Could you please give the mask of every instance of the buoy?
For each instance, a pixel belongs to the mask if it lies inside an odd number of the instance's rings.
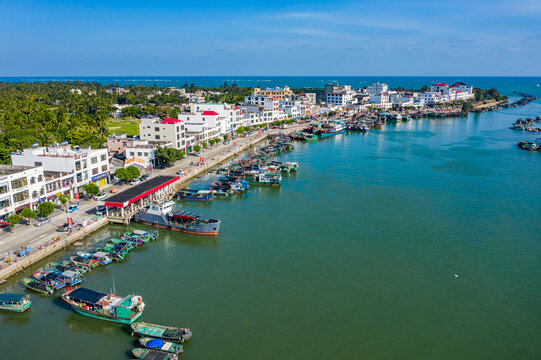
[[[454,277],[457,278],[460,276],[457,274],[455,274]]]

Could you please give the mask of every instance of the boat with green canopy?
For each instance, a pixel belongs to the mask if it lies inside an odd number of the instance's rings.
[[[148,337],[177,342],[183,343],[183,342],[188,340],[192,337],[192,333],[189,328],[183,328],[167,326],[160,325],[143,322],[137,322],[131,324],[132,331],[136,334],[141,337]]]
[[[180,344],[162,340],[163,339],[159,339],[144,337],[146,338],[140,338],[139,341],[140,345],[146,348],[171,353],[178,354],[183,352],[183,346]]]
[[[177,360],[178,358],[176,354],[165,352],[150,349],[142,348],[137,348],[132,350],[133,356],[138,359],[155,360]]]
[[[76,288],[63,294],[62,299],[71,306],[78,313],[82,315],[98,319],[116,322],[126,324],[130,324],[142,315],[145,305],[140,296],[132,295],[121,297],[114,294],[109,294],[100,292],[86,288]]]
[[[30,308],[31,304],[32,304],[29,295],[25,294],[4,293],[0,293],[0,310],[6,311],[17,312],[23,312]]]

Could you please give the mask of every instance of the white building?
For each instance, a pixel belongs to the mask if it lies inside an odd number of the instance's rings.
[[[331,93],[327,93],[326,96],[326,103],[329,105],[337,105],[345,107],[354,103],[353,98],[354,100],[354,93],[350,91],[345,91],[347,92]]]
[[[208,111],[216,112],[220,118],[224,119],[223,124],[222,122],[223,127],[221,130],[221,134],[224,135],[234,131],[239,127],[240,127],[243,119],[240,113],[240,109],[234,105],[223,103],[197,103],[192,105],[192,109],[191,113],[197,113],[201,112]],[[183,119],[182,116],[178,118]]]
[[[26,207],[35,209],[35,207],[41,198],[45,197],[45,179],[43,173],[43,166],[24,166],[0,165],[0,217],[4,218]]]
[[[55,144],[46,147],[38,146],[26,149],[21,152],[12,153],[11,160],[13,165],[22,166],[38,167],[42,166],[44,172],[48,172],[69,173],[74,174],[74,188],[78,191],[81,186],[92,182],[101,187],[109,183],[109,177],[110,173],[109,168],[108,153],[107,149],[92,149],[89,147],[79,147],[75,146],[72,150],[70,143],[65,142],[59,145]]]
[[[227,119],[214,111],[205,110],[207,111],[198,112],[194,114],[182,114],[178,117],[185,122],[186,132],[187,136],[193,136],[196,144],[201,144],[215,138],[220,137],[230,132],[226,125]]]
[[[375,95],[388,92],[388,85],[384,83],[381,83],[377,82],[367,87],[367,93],[370,95]]]
[[[170,142],[175,149],[184,150],[190,145],[187,144],[185,124],[183,121],[173,118],[168,118],[161,120],[157,117],[147,117],[141,119],[139,126],[140,137],[142,140],[153,141],[161,141]]]
[[[254,94],[245,97],[245,103],[240,106],[241,113],[255,113],[257,116],[259,124],[264,123],[271,123],[277,121],[283,120],[285,117],[284,112],[280,109],[279,102],[276,98],[269,97]]]

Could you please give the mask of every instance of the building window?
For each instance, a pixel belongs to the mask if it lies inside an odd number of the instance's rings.
[[[85,159],[82,160],[82,165],[83,169],[86,169],[87,167],[87,160]]]
[[[17,179],[12,181],[12,189],[17,189],[27,185],[27,179],[25,178],[20,178],[22,179]]]
[[[106,172],[108,170],[108,166],[107,165],[103,165],[101,168],[102,172]]]
[[[106,154],[102,154],[100,158],[103,163],[104,160],[105,162],[107,158]]]
[[[142,156],[142,152],[138,152],[137,155],[137,156],[141,157]]]
[[[155,139],[160,139],[160,135],[155,135]]]
[[[76,161],[75,164],[76,171],[77,171],[81,170],[81,165],[80,161]]]
[[[30,184],[35,184],[36,180],[35,177],[31,177],[30,180]]]
[[[92,159],[91,157],[91,164],[93,165],[97,163],[97,157],[93,157]]]
[[[159,131],[159,127],[155,127],[155,131]]]
[[[82,173],[77,173],[76,178],[78,182],[82,181]]]
[[[97,175],[98,174],[98,170],[100,169],[97,168],[93,168],[92,171],[92,175]]]

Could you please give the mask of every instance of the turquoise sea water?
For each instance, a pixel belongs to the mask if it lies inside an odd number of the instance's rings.
[[[364,134],[344,134],[312,143],[296,143],[296,149],[281,158],[300,162],[299,173],[285,176],[281,189],[253,188],[245,195],[208,204],[182,203],[186,208],[223,220],[219,237],[204,237],[160,230],[160,239],[129,254],[125,263],[116,263],[85,276],[84,286],[107,291],[115,281],[117,293],[126,294],[132,291],[142,296],[147,306],[141,320],[191,327],[195,336],[185,347],[184,359],[414,359],[538,359],[541,352],[541,211],[541,154],[521,150],[515,145],[521,139],[540,137],[507,129],[517,117],[541,115],[541,103],[537,101],[526,106],[461,118],[409,121]],[[32,295],[33,308],[26,314],[0,314],[0,358],[79,359],[127,359],[135,340],[124,327],[77,315],[57,298]],[[111,225],[88,240],[102,238],[126,228]],[[0,288],[20,291],[18,276]],[[149,228],[135,224],[132,228]]]

